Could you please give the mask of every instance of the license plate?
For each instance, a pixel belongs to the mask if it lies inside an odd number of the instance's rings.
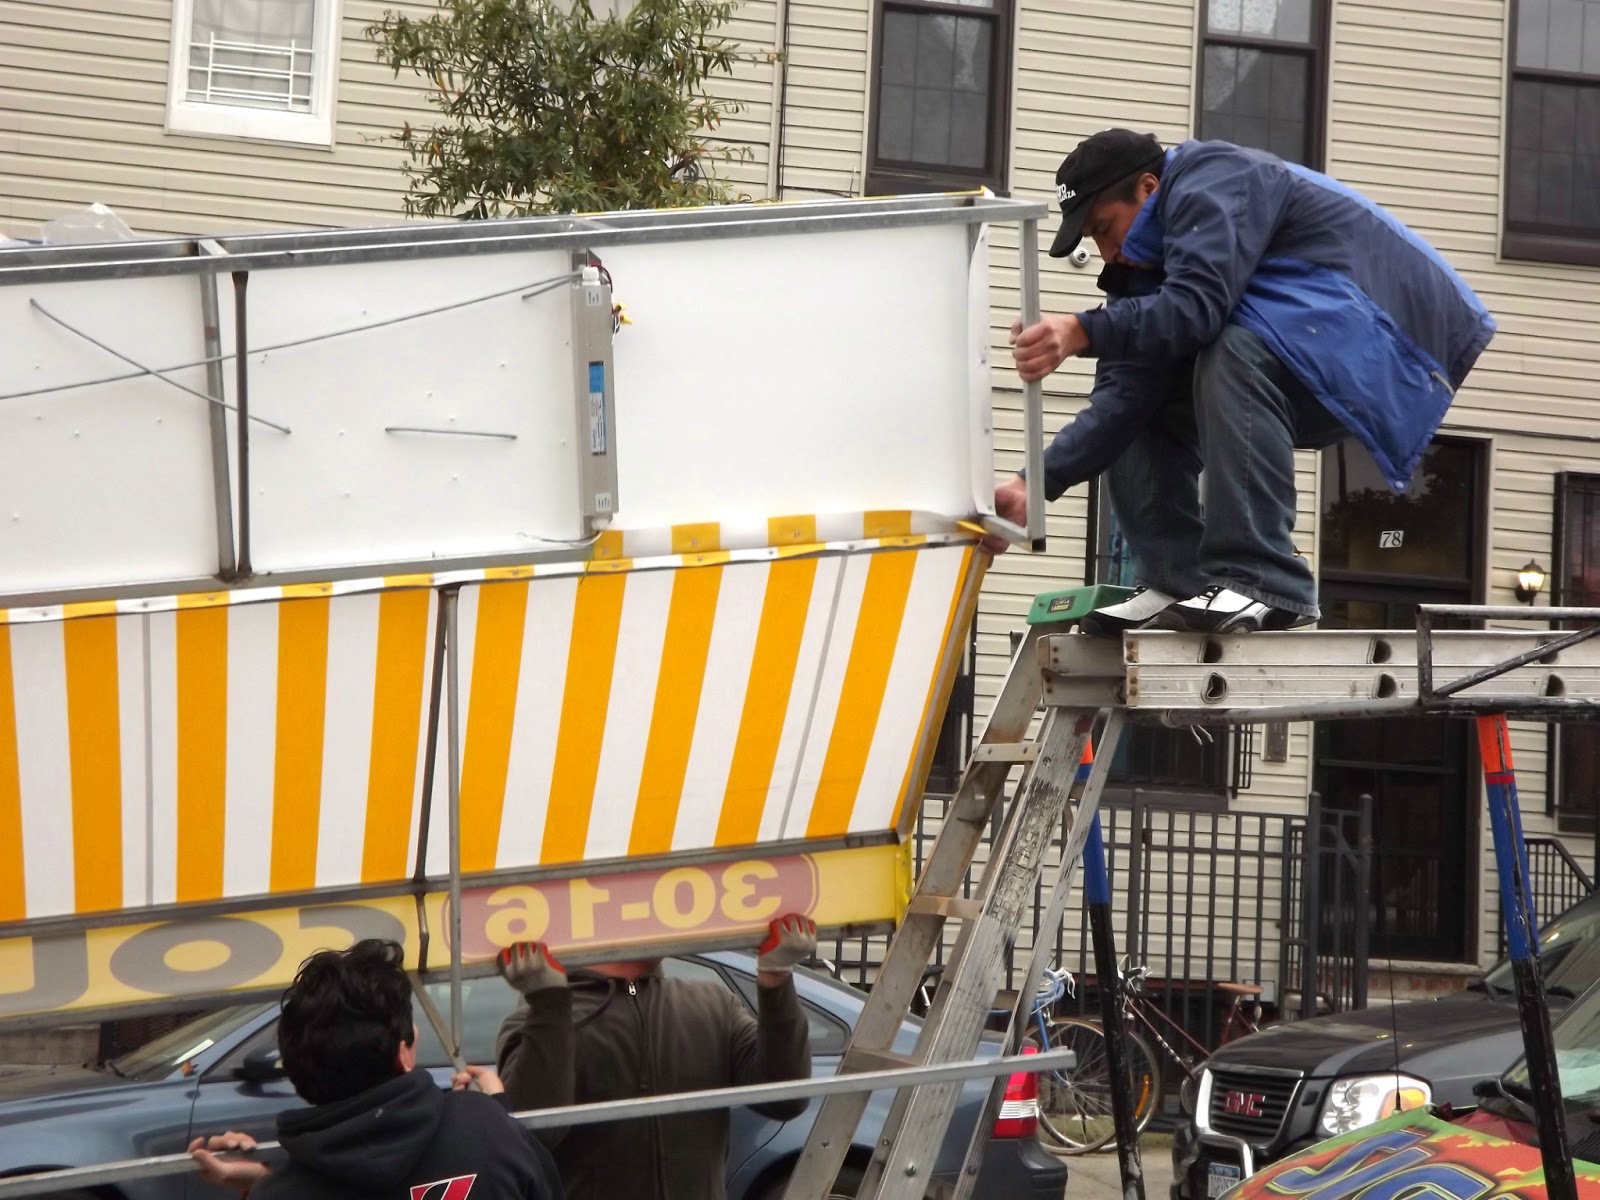
[[[1210,1200],[1220,1197],[1242,1182],[1243,1176],[1241,1168],[1229,1164],[1209,1163],[1207,1170],[1207,1195]]]

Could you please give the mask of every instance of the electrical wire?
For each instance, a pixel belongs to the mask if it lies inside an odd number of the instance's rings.
[[[515,294],[524,299],[530,299],[554,290],[579,278],[580,272],[569,273],[416,312],[261,347],[253,347],[247,352],[252,356],[265,354],[368,331],[476,305]],[[15,392],[0,394],[0,401],[17,399],[72,390],[154,375],[185,390],[192,390],[163,377],[169,374],[233,360],[236,355],[228,353],[159,368],[149,368],[65,384],[57,384]],[[36,301],[31,301],[34,307],[59,323],[66,324],[41,308]],[[196,392],[208,401],[214,398]],[[610,276],[602,269],[609,286]]]

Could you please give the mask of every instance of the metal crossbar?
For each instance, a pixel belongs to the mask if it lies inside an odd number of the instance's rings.
[[[1424,605],[1415,631],[1318,630],[1222,635],[1157,632],[1130,632],[1122,642],[1056,633],[1043,639],[1046,704],[1073,707],[1092,702],[1125,705],[1130,719],[1172,725],[1399,716],[1507,714],[1514,717],[1571,720],[1600,718],[1600,624],[1576,631],[1435,628],[1437,619],[1600,621],[1600,609],[1516,609]]]
[[[1070,1070],[1077,1062],[1073,1050],[1061,1049],[1038,1054],[1008,1056],[912,1068],[900,1068],[796,1081],[731,1087],[513,1113],[513,1118],[531,1130],[577,1126],[852,1093],[861,1093],[917,1084],[952,1083],[1058,1070]],[[198,1170],[189,1154],[172,1154],[0,1179],[0,1200],[97,1187],[112,1183],[182,1174]],[[256,1154],[278,1150],[278,1143],[258,1143]]]

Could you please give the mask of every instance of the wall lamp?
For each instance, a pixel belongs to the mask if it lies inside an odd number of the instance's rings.
[[[1536,597],[1543,589],[1547,579],[1547,571],[1533,559],[1517,572],[1517,581],[1514,591],[1516,598],[1523,603],[1532,604]]]

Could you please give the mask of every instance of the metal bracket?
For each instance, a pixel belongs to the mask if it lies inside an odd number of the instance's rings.
[[[1089,637],[1079,633],[1058,633],[1041,636],[1038,641],[1039,666],[1044,678],[1043,703],[1049,707],[1090,708],[1119,707],[1128,702],[1128,668],[1124,665],[1122,643],[1113,639]]]
[[[590,532],[609,525],[617,510],[617,471],[613,353],[613,314],[611,285],[587,250],[573,251],[572,265],[579,278],[571,290],[572,340],[575,387],[576,434],[574,444],[577,455],[580,511]]]

